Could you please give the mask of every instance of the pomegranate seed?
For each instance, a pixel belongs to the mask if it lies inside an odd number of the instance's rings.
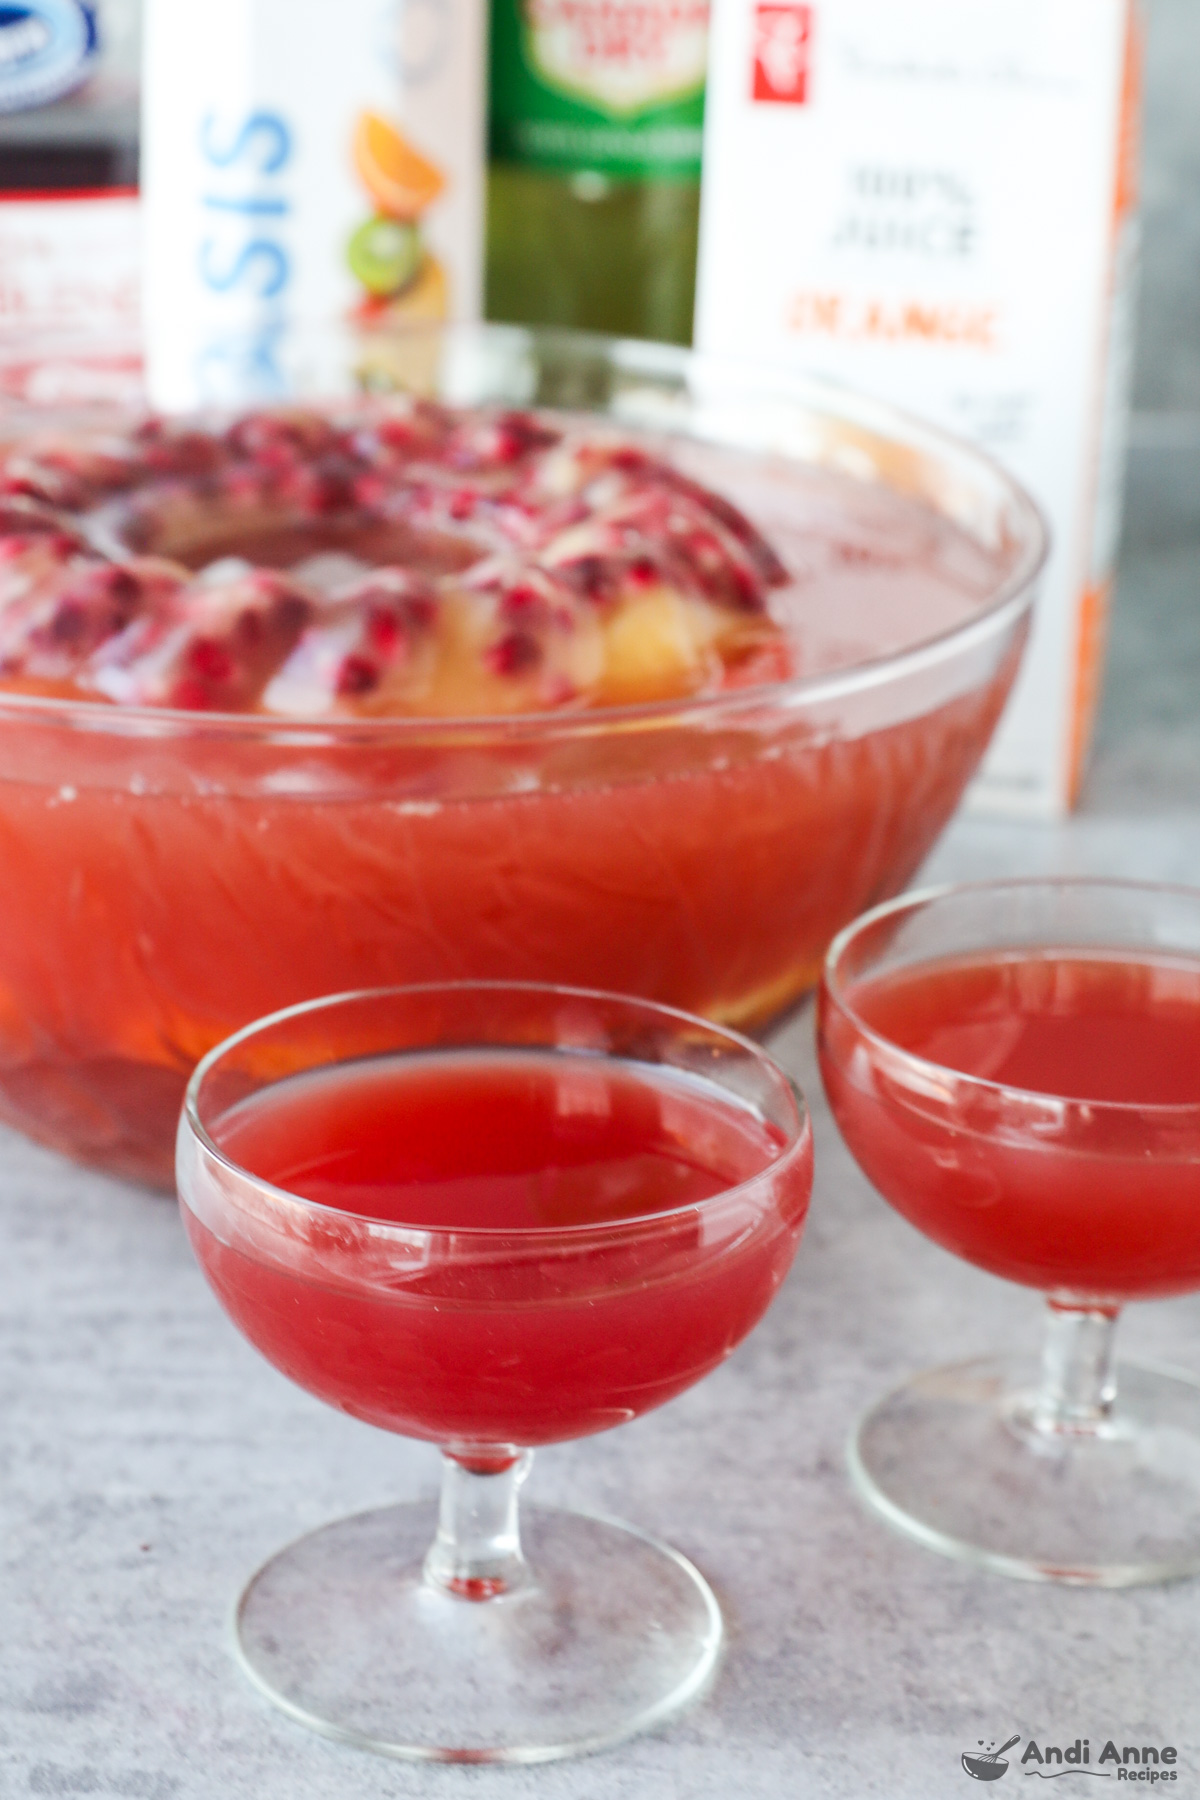
[[[485,665],[495,674],[508,677],[526,673],[542,661],[542,648],[537,639],[528,632],[514,629],[489,646],[484,655]]]
[[[466,469],[493,468],[511,466],[536,450],[559,442],[561,434],[526,412],[512,411],[482,422],[472,421],[461,425],[451,436],[444,458],[450,466]]]
[[[374,429],[382,446],[406,459],[436,451],[449,434],[452,427],[452,414],[433,402],[416,402],[409,412],[382,415]]]
[[[403,625],[396,612],[385,609],[381,604],[369,608],[366,621],[366,637],[373,648],[386,655],[392,652],[400,643],[405,635]]]
[[[751,573],[743,567],[735,566],[732,571],[737,602],[743,610],[758,612],[765,610],[766,602],[759,583]]]
[[[308,465],[302,465],[294,477],[288,479],[284,489],[286,496],[296,500],[306,513],[320,515],[347,510],[354,505],[360,466],[345,455],[329,454]]]
[[[134,434],[134,441],[140,448],[139,461],[147,472],[160,477],[170,475],[194,477],[216,471],[223,459],[222,445],[218,438],[207,432],[178,426],[170,421],[155,417],[143,422]]]
[[[377,511],[395,492],[395,481],[375,470],[365,470],[357,474],[352,484],[351,505],[366,511]]]
[[[566,563],[556,565],[554,573],[574,592],[589,600],[597,602],[608,600],[614,595],[619,585],[619,571],[611,560],[594,554],[583,556]]]
[[[414,451],[421,443],[421,437],[414,422],[406,418],[384,418],[376,428],[379,441],[389,449],[404,452]]]
[[[336,691],[339,696],[352,697],[369,693],[379,686],[382,673],[376,665],[360,654],[350,654],[345,657],[339,669],[336,681]]]
[[[340,593],[338,598],[341,603],[365,609],[369,623],[378,614],[380,631],[417,632],[430,628],[436,618],[438,603],[436,591],[428,579],[407,570],[386,568],[377,571],[360,583]]]
[[[252,653],[261,645],[266,634],[266,627],[262,612],[247,608],[237,616],[233,629],[233,635],[239,647]]]
[[[330,448],[337,436],[333,424],[319,413],[297,410],[290,413],[259,413],[249,415],[235,422],[226,435],[226,442],[235,453],[265,469],[286,470],[318,456]]]
[[[499,609],[503,617],[515,619],[530,619],[542,615],[546,609],[545,597],[530,583],[518,583],[505,589],[501,596]]]
[[[140,584],[126,568],[103,565],[84,569],[69,578],[67,587],[59,593],[50,617],[31,634],[38,643],[63,648],[86,645],[88,651],[122,629],[138,610],[142,596]]]
[[[6,496],[23,497],[74,510],[80,508],[88,497],[82,484],[51,471],[40,471],[27,466],[10,468],[0,480],[0,492]]]
[[[434,594],[419,594],[406,597],[403,604],[406,623],[414,630],[423,631],[430,629],[434,624],[437,614],[437,600]]]
[[[0,538],[0,561],[15,561],[26,555],[36,547],[40,548],[52,546],[53,540],[47,536],[24,533],[13,533]]]
[[[44,629],[44,636],[57,646],[68,648],[80,642],[85,634],[88,621],[86,610],[78,600],[64,599],[59,602]]]
[[[185,677],[176,683],[169,691],[164,704],[177,709],[198,711],[211,709],[213,702],[211,689],[204,680],[190,680]]]
[[[198,638],[193,641],[188,651],[187,661],[191,672],[205,681],[213,683],[225,683],[231,680],[235,671],[234,658],[226,648],[212,639]]]

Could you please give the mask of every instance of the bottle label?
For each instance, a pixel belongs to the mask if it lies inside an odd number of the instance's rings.
[[[87,78],[97,51],[95,8],[81,0],[28,0],[22,5],[0,4],[0,113],[19,111],[47,104],[69,92]]]
[[[345,379],[349,354],[334,326],[419,324],[477,317],[480,310],[485,32],[484,0],[340,0],[336,8],[294,0],[148,0],[142,179],[145,213],[145,314],[149,391],[154,404],[166,407],[251,404]]]
[[[140,248],[139,202],[135,194],[121,190],[98,190],[93,193],[70,193],[61,197],[17,195],[0,199],[0,338],[16,333],[26,337],[41,331],[63,336],[89,333],[136,341],[139,322]]]
[[[497,160],[569,172],[593,171],[621,178],[696,179],[700,172],[709,0],[493,0],[490,154]]]

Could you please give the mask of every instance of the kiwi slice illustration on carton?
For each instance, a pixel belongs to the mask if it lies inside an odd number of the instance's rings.
[[[365,290],[364,310],[372,315],[436,321],[447,317],[449,297],[445,271],[424,245],[420,219],[446,187],[443,172],[421,154],[394,123],[377,113],[364,111],[360,116],[354,133],[353,158],[357,172],[376,212],[353,232],[347,247],[347,259],[352,273]]]

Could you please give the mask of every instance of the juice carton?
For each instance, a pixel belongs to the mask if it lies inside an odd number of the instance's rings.
[[[1096,705],[1119,520],[1120,475],[1128,398],[1136,237],[1134,185],[1139,93],[1139,18],[1136,0],[714,0],[707,107],[697,321],[700,348],[812,370],[889,399],[987,447],[1027,485],[1048,515],[1054,542],[1025,668],[972,797],[977,808],[1024,816],[1055,816],[1079,790]]]
[[[146,349],[150,396],[159,405],[184,406],[282,397],[300,371],[311,381],[322,328],[337,320],[418,322],[477,317],[481,287],[485,21],[482,0],[208,0],[204,6],[147,0],[143,109]]]
[[[140,6],[135,0],[24,0],[24,4],[0,6],[0,394],[10,400],[40,403],[130,397],[140,391],[139,303],[138,104]]]

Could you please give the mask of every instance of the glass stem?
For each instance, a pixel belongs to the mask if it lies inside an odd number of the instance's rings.
[[[1099,1306],[1074,1306],[1051,1299],[1047,1308],[1047,1330],[1043,1348],[1041,1385],[1034,1404],[1032,1423],[1042,1433],[1087,1435],[1098,1430],[1112,1413],[1115,1398],[1114,1345],[1119,1309]]]
[[[443,1473],[437,1534],[425,1560],[425,1579],[446,1594],[472,1601],[487,1601],[526,1585],[531,1575],[521,1549],[518,1516],[518,1493],[532,1462],[532,1452],[505,1448],[492,1451],[443,1453]]]

